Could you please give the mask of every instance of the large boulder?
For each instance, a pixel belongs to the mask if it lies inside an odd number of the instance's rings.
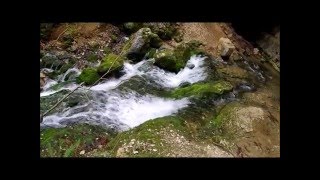
[[[230,39],[226,38],[220,38],[219,41],[218,48],[217,48],[220,55],[222,57],[225,59],[229,59],[230,55],[232,54],[235,49],[235,47],[233,43],[232,43]]]
[[[94,68],[87,68],[83,70],[77,79],[77,83],[85,82],[86,85],[90,85],[96,82],[100,77],[96,69]]]
[[[142,28],[136,32],[124,46],[124,50],[125,54],[130,60],[139,61],[152,47],[155,48],[159,48],[162,44],[162,42],[158,35],[154,33],[149,29],[151,28]]]
[[[221,95],[227,92],[228,92],[232,91],[233,87],[229,82],[225,81],[216,81],[218,82],[210,83],[197,83],[186,87],[175,89],[172,93],[171,91],[170,97],[177,98],[189,97],[190,96],[197,98],[204,98],[212,96]]]
[[[178,31],[176,26],[175,23],[145,23],[145,26],[150,28],[152,31],[153,32],[158,35],[161,39],[166,40],[170,40],[178,34]]]
[[[112,53],[110,53],[104,58],[97,70],[98,70],[98,73],[102,74],[106,73],[109,69],[110,68],[109,74],[110,72],[110,74],[116,71],[119,71],[123,67],[124,59],[122,56],[119,56]]]
[[[183,43],[178,46],[173,50],[167,49],[162,49],[156,52],[153,57],[155,58],[155,65],[156,65],[161,68],[176,73],[186,66],[187,61],[189,60],[192,55],[196,55],[202,52],[198,49],[202,44],[200,42],[196,41],[191,41],[187,43]]]

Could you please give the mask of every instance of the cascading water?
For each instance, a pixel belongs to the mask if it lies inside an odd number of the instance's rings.
[[[118,131],[128,130],[128,129],[139,125],[148,120],[156,118],[170,115],[177,112],[181,109],[187,107],[190,102],[188,98],[178,99],[180,100],[169,99],[148,94],[143,95],[133,91],[128,92],[117,89],[118,86],[127,81],[134,76],[140,76],[149,79],[163,87],[170,88],[178,87],[181,83],[186,82],[193,83],[201,81],[205,79],[207,75],[205,71],[204,63],[205,57],[197,56],[192,56],[186,64],[194,64],[193,68],[186,67],[177,74],[165,71],[157,67],[152,65],[153,60],[144,60],[136,64],[124,63],[124,75],[119,78],[112,78],[92,87],[88,91],[88,87],[80,88],[76,92],[82,94],[86,93],[86,98],[81,98],[81,103],[80,103],[73,107],[66,108],[61,111],[44,117],[41,126],[51,126],[60,127],[73,122],[85,122],[105,126]],[[65,89],[71,90],[76,87],[76,84],[72,83],[54,91],[48,87],[40,94],[41,98]],[[66,74],[62,76],[65,78]]]

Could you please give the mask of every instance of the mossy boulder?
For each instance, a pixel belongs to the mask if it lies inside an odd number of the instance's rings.
[[[189,97],[190,96],[197,98],[210,97],[210,96],[221,95],[224,93],[232,91],[233,87],[229,82],[223,81],[216,81],[218,82],[210,83],[197,83],[186,87],[180,88],[177,89],[171,92],[170,97],[177,98]]]
[[[144,56],[150,49],[151,48],[159,48],[162,44],[162,42],[158,35],[151,32],[150,28],[142,28],[139,30],[134,34],[132,36],[128,42],[124,45],[124,49],[123,50],[125,54],[128,58],[132,60],[137,61],[141,60]]]
[[[105,146],[109,141],[111,135],[108,134],[106,129],[96,126],[85,124],[79,124],[75,125],[71,125],[64,128],[48,128],[40,130],[40,157],[81,157],[86,156],[86,153],[94,149],[98,149],[100,145],[101,146]]]
[[[158,35],[161,39],[166,40],[170,40],[176,35],[178,31],[176,26],[175,23],[145,23],[144,26],[149,27],[152,31],[153,32]]]
[[[201,43],[197,41],[191,41],[187,43],[183,43],[178,46],[173,50],[167,49],[162,49],[155,53],[153,57],[155,58],[155,65],[166,70],[173,72],[178,72],[187,65],[186,64],[186,63],[190,58],[193,55],[201,54],[201,51],[198,49],[201,45]]]
[[[168,49],[162,49],[155,53],[153,57],[155,58],[155,65],[163,69],[173,72],[179,72],[181,68],[183,68],[185,64],[181,60],[179,61],[176,57],[173,51]]]
[[[162,157],[166,156],[171,149],[170,145],[162,137],[166,135],[164,129],[167,129],[168,132],[170,127],[171,128],[183,134],[187,133],[182,121],[178,118],[174,116],[168,116],[151,120],[150,120],[128,131],[123,132],[118,134],[115,138],[110,141],[107,148],[99,150],[93,155],[97,157],[102,156],[106,156],[105,153],[110,157]]]
[[[93,68],[87,68],[83,70],[77,79],[77,83],[85,82],[86,85],[90,85],[96,82],[100,77],[98,73],[97,69]]]
[[[110,68],[109,74],[110,72],[110,74],[116,71],[119,71],[123,67],[124,59],[122,56],[119,56],[115,54],[111,53],[106,56],[105,57],[102,61],[100,65],[97,70],[98,70],[98,73],[102,74],[106,73],[109,69]]]

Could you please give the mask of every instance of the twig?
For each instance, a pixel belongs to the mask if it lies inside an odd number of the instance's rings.
[[[58,39],[57,37],[56,42],[60,37],[60,36],[66,32],[69,28],[68,26],[63,32],[59,34]]]
[[[44,115],[40,116],[40,124],[43,120],[43,117],[50,112],[57,106],[65,99],[69,96],[76,90],[84,84],[84,82],[83,82],[81,83],[80,83],[78,87],[77,87],[66,95],[54,105],[48,110],[44,113],[42,114]]]

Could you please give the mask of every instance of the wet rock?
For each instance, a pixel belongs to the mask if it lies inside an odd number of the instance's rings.
[[[163,69],[176,73],[186,66],[186,62],[189,60],[192,55],[200,54],[202,52],[198,49],[202,44],[202,43],[198,41],[191,41],[187,43],[183,43],[178,46],[173,50],[169,49],[162,49],[157,51],[154,55],[155,61],[155,65]]]
[[[123,49],[127,58],[132,60],[137,61],[141,60],[142,57],[148,52],[151,47],[155,48],[159,48],[162,44],[162,41],[157,34],[153,33],[150,29],[151,28],[141,28],[141,29],[136,32],[136,33],[132,35],[131,39],[124,45],[125,49]]]
[[[187,67],[190,69],[192,69],[196,66],[193,64],[187,64]]]
[[[100,77],[97,70],[94,68],[87,68],[83,70],[77,79],[77,83],[85,82],[86,85],[90,85],[96,82]]]
[[[181,87],[186,87],[192,84],[188,82],[182,82],[179,86],[179,87],[183,88]]]
[[[185,97],[192,96],[196,98],[205,98],[211,96],[221,95],[224,93],[232,91],[233,87],[229,82],[225,81],[216,81],[218,82],[210,83],[200,83],[192,84],[191,86],[175,89],[172,93],[171,91],[170,97],[177,98],[181,98]]]
[[[100,65],[97,70],[99,74],[100,73],[102,75],[105,73],[110,69],[109,74],[111,74],[117,71],[121,70],[122,66],[123,68],[124,59],[123,57],[116,55],[112,53],[110,53],[103,59]]]

